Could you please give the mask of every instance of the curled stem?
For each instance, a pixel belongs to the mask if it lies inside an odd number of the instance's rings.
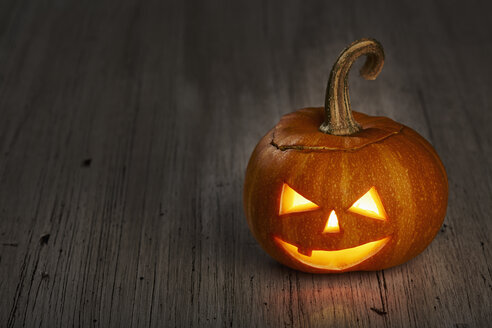
[[[384,52],[383,48],[379,42],[373,39],[361,39],[354,42],[341,53],[334,65],[331,71],[327,87],[325,99],[325,120],[320,127],[320,131],[328,134],[339,135],[350,135],[356,133],[362,129],[353,117],[349,99],[348,84],[348,74],[353,63],[362,55],[366,55],[366,61],[360,71],[361,76],[368,80],[374,80],[380,72],[384,63]]]

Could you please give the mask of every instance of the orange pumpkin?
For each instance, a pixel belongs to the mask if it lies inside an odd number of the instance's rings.
[[[265,251],[278,261],[292,268],[308,272],[323,273],[362,270],[380,270],[406,262],[424,250],[436,235],[445,217],[448,189],[446,172],[436,152],[428,142],[412,129],[385,117],[374,117],[351,111],[348,94],[347,75],[352,64],[359,56],[366,55],[367,59],[360,74],[367,79],[374,79],[383,67],[384,53],[380,43],[371,39],[361,39],[344,50],[333,67],[328,84],[325,108],[306,108],[284,116],[277,125],[260,140],[251,157],[247,168],[244,190],[244,204],[247,221],[253,234]]]

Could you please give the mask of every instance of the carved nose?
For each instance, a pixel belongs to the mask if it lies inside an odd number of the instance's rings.
[[[337,216],[334,210],[332,210],[326,223],[323,233],[336,233],[340,232],[340,230]]]

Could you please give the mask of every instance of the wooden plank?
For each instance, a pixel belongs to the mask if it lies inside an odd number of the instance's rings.
[[[26,326],[235,326],[361,326],[412,326],[416,327],[487,326],[492,319],[491,207],[492,189],[492,114],[489,95],[492,85],[490,4],[483,2],[453,3],[377,2],[236,2],[224,1],[144,2],[125,0],[112,3],[66,1],[55,3],[4,1],[0,4],[0,287],[0,321],[9,327]],[[447,168],[450,190],[448,212],[442,231],[424,253],[408,263],[388,270],[337,275],[313,275],[293,271],[274,262],[261,250],[249,232],[242,209],[242,187],[247,160],[257,141],[286,113],[302,107],[322,105],[328,72],[340,51],[353,40],[368,36],[377,38],[385,47],[387,59],[380,78],[370,83],[357,77],[355,66],[350,78],[352,107],[370,114],[385,115],[412,127],[433,143]]]

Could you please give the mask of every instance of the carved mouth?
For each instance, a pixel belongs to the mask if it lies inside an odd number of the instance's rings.
[[[274,237],[274,239],[291,257],[304,264],[319,269],[338,271],[352,267],[362,262],[378,253],[386,244],[390,239],[390,237],[386,237],[382,239],[360,245],[355,247],[338,250],[329,251],[325,250],[312,250],[311,255],[305,255],[298,252],[298,247],[284,241],[278,237]]]

